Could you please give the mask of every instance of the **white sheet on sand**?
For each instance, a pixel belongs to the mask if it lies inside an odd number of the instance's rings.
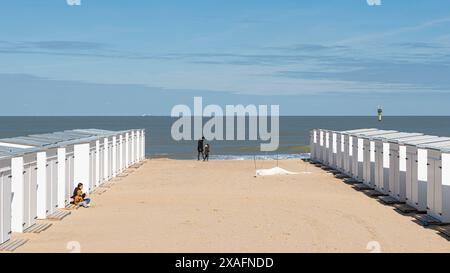
[[[279,167],[273,167],[275,168],[267,169],[259,169],[256,171],[256,175],[258,176],[262,176],[279,175],[285,175],[296,174],[298,173],[288,171]]]

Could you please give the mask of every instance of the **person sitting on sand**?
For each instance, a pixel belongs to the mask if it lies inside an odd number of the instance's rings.
[[[204,154],[203,161],[209,161],[210,146],[209,144],[205,144],[204,149]]]
[[[83,186],[82,182],[81,184],[80,182],[77,187],[74,190],[73,198],[75,206],[82,206],[85,208],[91,207],[90,206],[90,202],[91,202],[90,198],[86,198],[86,194],[82,192]]]
[[[198,161],[200,160],[200,156],[204,157],[204,153],[203,155],[204,149],[204,145],[203,147],[204,143],[205,137],[203,137],[199,140],[198,141],[198,145],[197,149],[198,153]]]

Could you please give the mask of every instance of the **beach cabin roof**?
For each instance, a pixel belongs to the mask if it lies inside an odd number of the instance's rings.
[[[0,151],[0,159],[3,159],[11,157],[12,156],[8,153],[7,153]]]
[[[14,148],[15,147],[0,146],[0,152],[2,153],[6,153],[11,154],[20,153],[28,149]]]
[[[11,156],[21,156],[27,154],[34,153],[41,150],[42,149],[36,148],[18,148],[14,147],[4,146],[0,144],[0,152],[4,153],[2,154],[7,154]]]
[[[360,133],[352,134],[352,135],[357,137],[360,138],[368,139],[372,139],[375,137],[398,133],[397,131],[391,130],[379,130],[377,131],[373,131]]]
[[[412,136],[403,138],[393,139],[388,140],[389,143],[398,144],[404,142],[418,140],[426,140],[430,139],[437,138],[436,136],[424,135],[423,134],[416,136]]]
[[[41,134],[35,134],[27,136],[14,137],[10,138],[0,139],[0,145],[10,150],[15,148],[14,152],[21,153],[25,152],[25,149],[39,148],[43,149],[59,147],[76,144],[87,143],[97,140],[102,137],[116,135],[122,132],[129,132],[127,131],[113,131],[97,129],[77,129],[75,130],[68,130],[60,132]]]
[[[365,133],[379,131],[381,130],[374,128],[368,128],[366,129],[359,129],[353,130],[341,131],[340,133],[342,134],[351,135]]]
[[[24,136],[20,137],[15,137],[11,138],[3,139],[0,140],[1,143],[5,143],[16,144],[24,146],[25,149],[28,145],[28,147],[32,148],[33,147],[43,147],[51,145],[56,143],[58,141],[52,140],[39,138],[27,136]]]
[[[96,129],[74,129],[76,130],[71,130],[75,132],[90,134],[93,135],[104,135],[111,134],[115,134],[118,132],[108,130]]]
[[[389,140],[390,143],[405,144],[403,145],[412,144],[427,143],[435,141],[440,138],[438,136],[428,135],[423,135],[419,136],[416,136],[398,139],[393,139]]]
[[[438,150],[442,150],[446,148],[450,148],[450,141],[443,141],[445,142],[433,143],[429,143],[425,144],[417,145],[418,148],[422,148]]]
[[[389,142],[401,144],[406,145],[414,145],[426,143],[441,142],[445,141],[450,140],[450,138],[443,138],[438,136],[430,135],[422,135],[424,136],[419,136],[415,137],[402,139],[396,140],[390,140]]]
[[[421,136],[424,134],[420,133],[413,133],[399,132],[397,133],[380,136],[377,136],[373,138],[376,140],[380,140],[387,141],[395,139],[399,139],[408,138],[416,136]]]
[[[63,147],[77,144],[90,143],[96,141],[100,139],[98,136],[92,136],[90,137],[82,138],[68,141],[60,142],[58,142],[55,146],[59,147]]]
[[[87,137],[89,136],[82,134],[77,134],[65,132],[54,132],[56,133],[42,134],[34,135],[30,135],[30,137],[32,137],[50,141],[55,141],[59,142],[64,141],[74,140]]]
[[[69,130],[57,132],[41,134],[32,134],[34,135],[16,137],[0,139],[0,150],[6,153],[10,152],[17,155],[54,148],[84,143],[89,143],[98,140],[103,137],[109,137],[124,133],[131,132],[130,130],[122,131],[114,131],[98,129],[77,129],[73,130]],[[136,129],[140,131],[144,129]]]

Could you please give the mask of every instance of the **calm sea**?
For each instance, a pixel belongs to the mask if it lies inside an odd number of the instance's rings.
[[[372,128],[389,129],[401,131],[422,133],[450,137],[450,117],[385,117],[380,124],[375,117],[280,117],[280,148],[277,152],[264,153],[259,151],[259,141],[210,141],[212,158],[230,159],[261,158],[296,158],[304,156],[308,151],[306,147],[309,143],[309,130],[313,128],[326,128],[336,130],[344,130],[362,128]],[[146,154],[151,157],[164,157],[180,159],[191,159],[196,157],[196,141],[174,141],[171,137],[171,127],[174,119],[167,117],[155,117],[150,116],[146,117],[0,117],[0,138],[19,136],[81,128],[95,128],[111,130],[116,130],[138,128],[145,128],[147,133]]]

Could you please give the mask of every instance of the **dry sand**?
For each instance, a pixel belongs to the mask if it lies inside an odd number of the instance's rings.
[[[255,168],[253,161],[218,161],[204,162],[158,159],[151,160],[101,195],[93,195],[93,207],[88,209],[79,208],[61,222],[54,222],[52,227],[40,234],[13,235],[31,239],[16,252],[68,252],[67,243],[73,241],[79,242],[82,252],[369,252],[366,246],[379,244],[382,252],[450,252],[450,242],[431,229],[426,229],[413,222],[413,218],[401,215],[388,206],[383,205],[318,168],[298,160],[279,161],[280,167],[300,173],[296,175],[254,178]],[[269,168],[275,165],[275,161],[257,161],[258,168]]]

